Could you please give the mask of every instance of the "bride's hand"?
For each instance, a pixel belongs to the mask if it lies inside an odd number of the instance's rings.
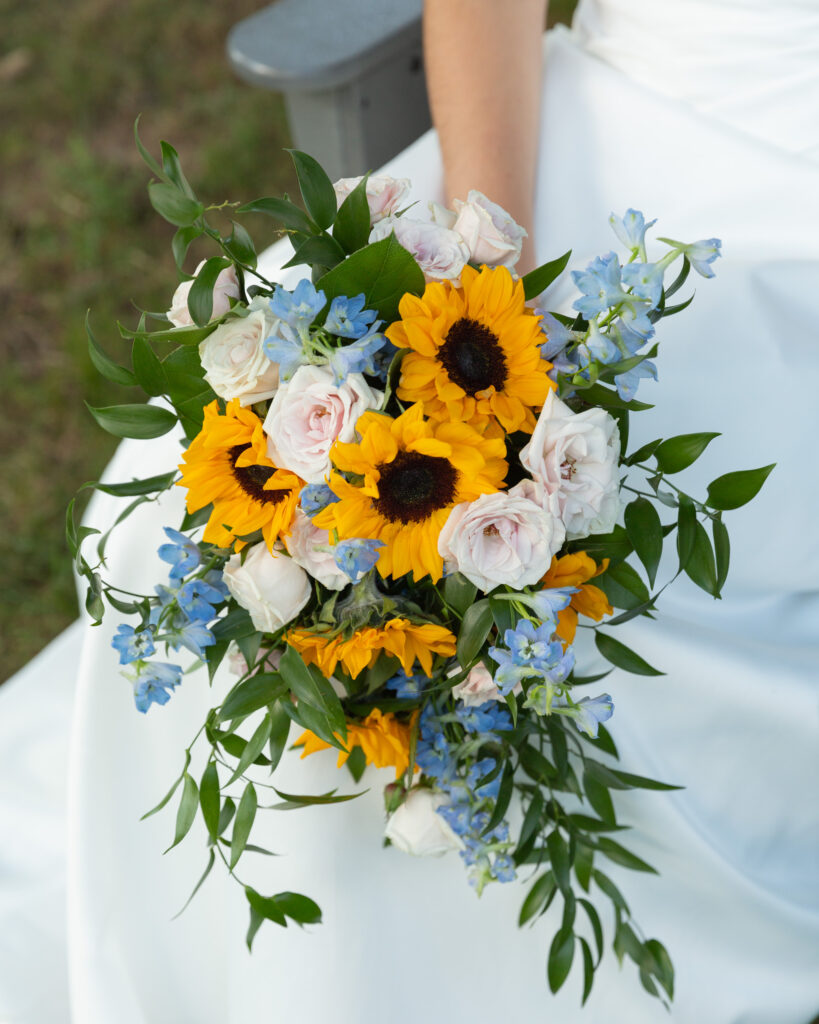
[[[534,189],[538,141],[542,61],[542,40],[548,0],[515,0],[511,4],[492,0],[424,0],[424,42],[426,70],[431,109],[440,140],[446,178],[447,199],[465,198],[469,189],[476,188],[503,207],[529,232],[517,270],[522,274],[534,266],[535,257],[532,237]]]

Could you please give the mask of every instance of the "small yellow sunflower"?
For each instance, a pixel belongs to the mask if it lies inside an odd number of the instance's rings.
[[[406,773],[409,763],[409,752],[412,723],[406,724],[399,722],[391,712],[383,713],[376,707],[362,723],[347,721],[347,750],[339,752],[337,764],[339,768],[345,764],[354,747],[359,746],[364,753],[367,764],[380,768],[395,766],[397,779]],[[303,746],[302,758],[321,750],[329,749],[330,745],[307,729],[295,742],[293,746]]]
[[[432,623],[417,624],[403,618],[394,618],[378,627],[366,627],[358,630],[347,640],[340,634],[329,636],[311,632],[305,629],[294,629],[286,635],[287,642],[299,652],[306,664],[315,664],[327,678],[331,677],[340,662],[352,678],[356,678],[364,669],[374,664],[382,650],[398,659],[406,675],[411,675],[416,659],[420,662],[425,674],[432,676],[432,654],[450,657],[456,653],[456,638],[448,629]]]
[[[401,577],[412,571],[416,582],[428,574],[436,583],[444,571],[437,539],[454,505],[501,489],[507,468],[503,438],[480,432],[463,422],[436,422],[425,419],[419,402],[396,419],[367,411],[357,420],[359,443],[335,443],[330,454],[336,468],[362,478],[360,483],[350,483],[336,471],[331,475],[330,487],[339,499],[314,517],[314,524],[332,533],[335,529],[340,540],[356,538],[380,539],[384,544],[377,566],[381,576]]]
[[[591,557],[584,552],[578,552],[553,559],[551,566],[541,581],[543,586],[551,588],[578,587],[577,593],[573,594],[570,605],[558,613],[557,635],[568,645],[574,641],[579,614],[599,622],[604,616],[612,614],[613,609],[603,590],[587,581],[606,571],[610,559],[604,559],[599,567]]]
[[[540,410],[550,389],[557,387],[546,374],[552,364],[541,358],[540,347],[544,340],[537,317],[525,305],[524,287],[505,267],[476,269],[465,267],[459,288],[448,282],[429,284],[420,298],[407,293],[399,303],[400,318],[384,332],[396,347],[411,349],[401,364],[401,379],[396,393],[401,400],[423,403],[425,414],[435,419],[479,423],[495,419],[508,432],[533,432],[536,421],[534,410]]]
[[[289,532],[303,482],[293,473],[277,468],[267,454],[262,422],[251,410],[241,407],[237,399],[229,403],[223,415],[216,400],[205,407],[203,426],[184,454],[179,485],[187,488],[186,505],[190,514],[212,503],[213,509],[203,535],[205,542],[229,548],[234,541],[241,547],[239,538],[260,530],[270,551],[279,536]]]

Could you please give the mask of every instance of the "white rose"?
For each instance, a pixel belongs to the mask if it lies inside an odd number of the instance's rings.
[[[556,497],[568,539],[579,539],[594,533],[607,533],[613,530],[620,508],[618,469],[620,452],[620,438],[616,421],[602,409],[595,408],[576,414],[551,391],[541,412],[531,439],[520,453],[520,462],[550,494]]]
[[[315,526],[309,516],[300,509],[297,509],[289,534],[284,540],[287,549],[293,559],[311,576],[329,589],[341,590],[351,582],[350,578],[337,567],[333,552],[319,549],[329,547],[329,535],[327,531]]]
[[[268,438],[267,453],[278,467],[290,470],[309,483],[322,483],[330,470],[329,452],[336,439],[346,443],[354,440],[356,423],[361,413],[379,406],[383,397],[382,393],[370,388],[361,374],[349,374],[341,385],[335,383],[333,374],[327,367],[308,365],[299,368],[290,380],[279,387],[264,422],[264,430]]]
[[[200,361],[205,371],[205,379],[219,396],[229,401],[237,397],[243,407],[270,398],[276,393],[279,381],[279,366],[268,359],[263,350],[264,343],[275,327],[277,319],[271,312],[267,298],[256,297],[250,305],[248,315],[219,325],[199,346]]]
[[[220,272],[215,281],[213,292],[213,301],[211,319],[217,319],[230,309],[230,299],[240,299],[240,289],[234,266],[232,265]],[[170,321],[175,327],[189,326],[193,324],[188,307],[188,296],[194,280],[190,280],[182,283],[178,286],[172,298],[171,307],[167,314]],[[202,269],[205,261],[201,261],[194,272],[194,279]]]
[[[439,536],[438,551],[448,564],[485,592],[504,583],[517,589],[538,582],[549,568],[553,556],[560,548],[565,538],[562,522],[547,509],[525,497],[519,495],[497,492],[483,495],[473,502],[455,505]]]
[[[372,223],[376,222],[398,210],[408,195],[412,184],[409,179],[396,179],[386,175],[375,175],[368,178],[366,192]],[[347,197],[361,181],[361,177],[339,179],[333,184],[339,208]]]
[[[491,674],[482,661],[477,663],[469,672],[466,678],[452,688],[452,696],[462,701],[468,707],[477,707],[489,701],[498,701],[504,699]],[[522,693],[522,685],[519,681],[513,688],[512,693]]]
[[[520,258],[523,239],[527,236],[527,232],[501,207],[476,190],[468,192],[467,201],[455,200],[454,204],[457,216],[453,228],[462,236],[470,251],[472,262],[489,266],[503,266],[512,269]]]
[[[399,849],[403,852],[419,856],[439,856],[451,850],[463,850],[463,843],[450,826],[437,812],[437,808],[448,802],[448,798],[440,792],[434,792],[424,786],[411,789],[404,801],[388,819],[384,835]]]
[[[227,562],[224,569],[224,581],[230,592],[239,604],[248,611],[254,626],[262,632],[274,632],[292,620],[310,599],[312,589],[308,575],[295,561],[283,552],[271,553],[263,542],[250,547],[242,565],[242,554],[235,554]]]
[[[390,217],[381,220],[374,226],[369,239],[370,243],[383,239],[393,232],[399,244],[413,255],[425,276],[426,281],[457,280],[470,257],[470,252],[466,244],[457,232],[437,224],[403,217]]]

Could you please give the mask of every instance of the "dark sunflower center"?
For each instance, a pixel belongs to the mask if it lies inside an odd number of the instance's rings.
[[[393,462],[380,464],[377,468],[380,474],[379,487],[379,497],[374,503],[379,513],[389,521],[406,523],[423,521],[435,511],[448,505],[454,500],[456,491],[457,471],[447,459],[414,452],[399,451]]]
[[[240,455],[251,445],[236,445],[229,450],[229,458],[234,477],[245,492],[255,500],[261,503],[277,504],[284,499],[288,492],[284,490],[266,490],[265,485],[275,471],[273,468],[261,465],[236,466],[236,462]]]
[[[471,396],[492,386],[498,391],[502,390],[508,375],[505,357],[496,334],[480,322],[467,318],[461,318],[452,325],[437,356],[452,380]]]

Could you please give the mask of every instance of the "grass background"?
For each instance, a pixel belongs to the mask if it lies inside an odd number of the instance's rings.
[[[76,594],[63,536],[64,508],[82,482],[98,478],[117,441],[96,427],[82,402],[99,405],[138,400],[140,395],[102,381],[88,362],[83,320],[89,308],[97,337],[120,362],[129,352],[114,326],[117,319],[133,325],[136,318],[131,299],[145,309],[166,309],[177,280],[169,245],[173,231],[149,206],[145,186],[150,176],[133,147],[132,124],[141,113],[141,136],[153,153],[162,137],[175,144],[197,193],[206,201],[245,200],[296,189],[288,158],[281,150],[290,143],[281,97],[252,88],[234,79],[223,50],[230,25],[265,5],[259,0],[224,0],[219,4],[190,0],[74,0],[70,3],[0,0],[0,22],[4,29],[0,50],[0,239],[0,346],[5,400],[0,422],[2,481],[0,488],[0,566],[4,587],[0,611],[0,681],[8,677],[76,617]],[[575,0],[551,0],[550,22],[569,20]],[[252,225],[260,248],[276,238],[272,223]]]

